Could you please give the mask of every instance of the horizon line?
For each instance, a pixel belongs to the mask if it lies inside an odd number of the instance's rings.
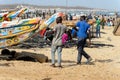
[[[13,3],[11,4],[0,4],[0,6],[7,5],[25,5],[38,6],[43,6],[48,7],[46,6],[57,7],[64,7],[68,8],[71,7],[72,8],[79,7],[91,9],[96,9],[103,10],[107,10],[109,9],[96,8],[84,6],[70,6],[58,5],[42,5],[34,4],[26,3],[28,4],[24,3],[26,4],[22,3]]]

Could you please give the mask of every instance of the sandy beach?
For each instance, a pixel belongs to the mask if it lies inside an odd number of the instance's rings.
[[[89,65],[85,64],[86,61],[84,57],[83,57],[81,66],[76,64],[77,51],[76,47],[66,48],[63,49],[62,56],[62,62],[63,68],[54,68],[50,66],[51,64],[51,62],[50,61],[47,63],[31,62],[25,61],[12,61],[0,60],[0,80],[119,80],[120,76],[120,36],[114,36],[112,32],[113,32],[113,27],[105,27],[105,29],[102,29],[101,32],[101,38],[94,38],[92,39],[92,43],[91,47],[93,48],[87,48],[86,46],[85,50],[93,59],[93,60]],[[50,47],[48,47],[46,48],[25,49],[15,49],[13,50],[19,51],[23,51],[34,52],[44,54],[51,60],[51,53],[50,55],[51,50]],[[57,53],[56,55],[56,60],[57,58]]]

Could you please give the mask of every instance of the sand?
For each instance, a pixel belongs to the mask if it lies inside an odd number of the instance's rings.
[[[120,40],[120,36],[114,36],[112,32],[113,31],[113,27],[105,27],[105,29],[103,30],[101,30],[101,38],[96,38],[92,39],[92,48],[87,48],[86,46],[85,50],[93,59],[93,60],[89,65],[85,64],[86,59],[83,57],[81,65],[76,65],[76,61],[77,53],[76,47],[68,48],[64,48],[62,54],[62,62],[63,68],[54,68],[50,66],[51,64],[50,62],[46,63],[33,62],[23,61],[12,61],[0,60],[0,80],[119,80],[120,76]],[[27,49],[15,49],[13,50],[21,51],[25,51],[41,53],[46,55],[50,59],[51,59],[50,50],[51,50],[50,47],[48,47],[46,48]],[[56,55],[56,60],[57,58],[57,53]],[[56,64],[57,66],[57,63]]]

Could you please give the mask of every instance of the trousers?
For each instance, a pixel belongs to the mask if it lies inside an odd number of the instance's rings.
[[[78,38],[77,48],[78,50],[77,63],[81,63],[82,55],[87,59],[91,58],[90,57],[84,50],[84,49],[86,42],[86,38]]]
[[[58,59],[58,65],[61,65],[61,60],[62,50],[62,46],[52,46],[51,51],[52,64],[55,64],[55,53],[57,49]]]

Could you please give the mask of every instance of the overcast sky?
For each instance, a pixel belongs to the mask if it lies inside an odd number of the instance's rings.
[[[21,3],[28,4],[26,3],[31,4],[42,5],[46,5],[61,6],[66,6],[66,1],[67,3],[67,5],[70,6],[81,6],[95,8],[109,9],[112,10],[110,9],[115,10],[119,10],[120,12],[120,0],[0,0],[0,5],[3,4],[8,4]]]

